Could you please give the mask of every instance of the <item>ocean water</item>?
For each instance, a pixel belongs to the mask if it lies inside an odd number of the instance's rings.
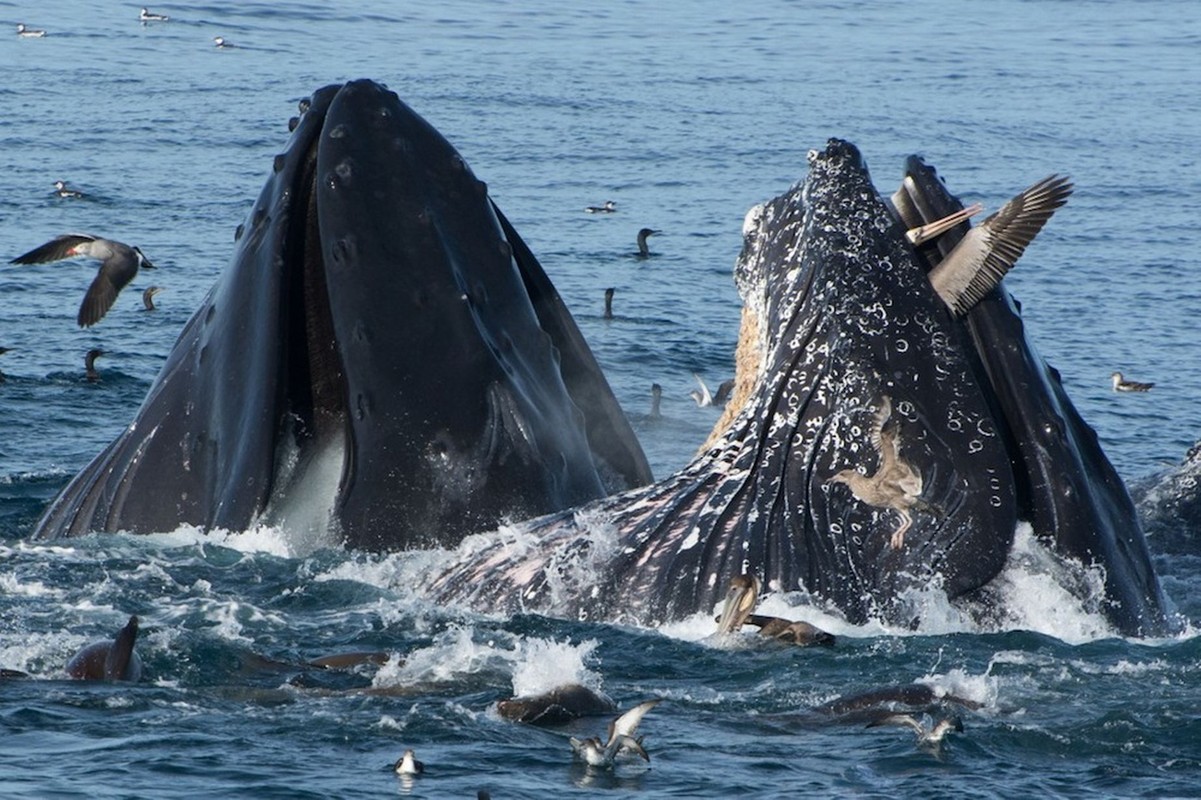
[[[1025,531],[1005,585],[1015,617],[1004,630],[979,630],[934,595],[920,631],[857,626],[773,596],[767,611],[812,620],[840,636],[838,646],[820,651],[718,646],[706,614],[657,631],[529,616],[500,618],[432,604],[409,589],[425,554],[295,553],[276,529],[90,537],[47,545],[24,539],[56,491],[130,421],[183,325],[231,256],[234,234],[284,145],[297,101],[324,84],[366,76],[386,83],[454,143],[541,260],[570,307],[637,430],[658,477],[686,463],[718,416],[688,399],[698,373],[712,386],[731,375],[740,308],[731,277],[745,211],[803,177],[806,151],[837,135],[859,144],[883,193],[896,187],[905,155],[921,152],[962,198],[994,208],[1047,173],[1070,173],[1078,188],[1007,279],[1034,339],[1128,483],[1144,485],[1179,461],[1201,432],[1196,321],[1201,313],[1195,209],[1201,202],[1201,11],[1183,2],[998,2],[959,11],[931,3],[767,2],[745,7],[704,0],[686,5],[451,2],[405,7],[385,2],[190,4],[151,7],[172,20],[140,26],[136,7],[68,0],[55,3],[0,2],[9,33],[0,39],[0,254],[5,261],[64,231],[86,231],[137,244],[160,269],[142,273],[100,325],[81,331],[73,320],[94,263],[0,268],[0,367],[8,378],[0,387],[0,666],[29,672],[34,680],[0,682],[0,797],[400,796],[539,797],[612,791],[649,796],[1201,796],[1200,558],[1152,549],[1168,595],[1190,624],[1179,637],[1126,641],[1071,603],[1043,574]],[[587,720],[571,731],[529,729],[500,720],[492,708],[499,698],[579,679],[626,705],[661,696],[641,727],[652,760],[597,773],[571,763],[567,734],[604,732],[605,719]],[[827,700],[879,686],[919,682],[982,704],[962,714],[965,731],[931,753],[904,730],[832,723],[806,712]],[[87,685],[64,680],[63,664],[84,643],[111,635],[137,613],[146,675],[139,685]],[[350,650],[388,651],[385,667],[334,675],[277,665]],[[1149,395],[1115,395],[1108,386],[1112,370],[1158,384]],[[428,766],[417,780],[400,780],[388,766],[410,746]],[[632,258],[640,227],[659,228],[649,261]],[[100,383],[83,380],[83,353],[102,347]],[[142,312],[139,292],[152,283],[165,287],[154,313]],[[648,419],[650,383],[664,385],[663,419]],[[82,201],[53,196],[56,178],[88,193]],[[604,288],[615,287],[615,320],[601,319]],[[44,39],[18,39],[16,22],[49,31]],[[582,209],[611,198],[618,213],[589,216]],[[218,51],[214,35],[239,46]]]

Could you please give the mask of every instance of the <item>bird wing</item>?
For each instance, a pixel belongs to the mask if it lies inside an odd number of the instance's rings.
[[[698,373],[692,373],[700,388],[700,397],[697,401],[699,406],[709,406],[713,404],[712,396],[708,387]]]
[[[970,230],[952,252],[930,272],[929,278],[936,291],[956,314],[964,314],[999,283],[1057,209],[1066,203],[1074,187],[1067,176],[1050,175],[1021,192],[978,226]]]
[[[79,244],[95,241],[97,237],[86,234],[74,233],[61,235],[26,253],[11,260],[11,264],[31,264],[48,263],[65,259],[77,255],[70,251]]]
[[[891,448],[886,446],[884,439],[884,428],[891,416],[891,398],[885,394],[881,399],[879,408],[874,418],[870,434],[870,440],[880,459],[882,468],[885,463],[895,459],[895,453],[888,452]]]
[[[612,745],[619,737],[633,737],[644,715],[652,708],[662,701],[659,699],[652,699],[639,704],[624,713],[610,723],[609,728],[608,745]]]
[[[118,290],[102,268],[98,273],[85,295],[80,307],[77,320],[80,327],[88,327],[100,321],[111,308],[115,302]]]

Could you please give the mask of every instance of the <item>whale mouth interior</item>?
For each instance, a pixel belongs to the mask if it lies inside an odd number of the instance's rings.
[[[292,201],[295,209],[304,209],[290,221],[285,251],[301,255],[302,269],[289,271],[282,292],[282,337],[288,344],[283,365],[283,407],[280,413],[272,491],[262,520],[288,529],[291,542],[302,550],[333,544],[336,536],[336,500],[346,479],[349,437],[344,369],[338,353],[325,274],[316,191],[317,142],[306,152]]]

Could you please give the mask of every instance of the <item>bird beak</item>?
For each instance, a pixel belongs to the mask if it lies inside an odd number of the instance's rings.
[[[735,586],[729,589],[722,612],[718,620],[718,634],[732,633],[740,629],[743,621],[753,608],[757,598],[753,586]]]
[[[908,230],[906,235],[910,242],[915,246],[938,236],[983,210],[982,204],[976,203],[971,206],[949,215],[939,220]]]

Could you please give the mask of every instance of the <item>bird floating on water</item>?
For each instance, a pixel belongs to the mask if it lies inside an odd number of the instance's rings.
[[[40,38],[46,36],[46,31],[42,29],[34,29],[28,28],[24,23],[18,23],[16,32],[19,37],[24,38]]]
[[[625,712],[610,723],[608,730],[608,738],[604,746],[596,736],[581,740],[572,736],[570,742],[574,755],[585,762],[590,766],[611,768],[617,755],[624,751],[632,752],[649,762],[649,756],[642,744],[642,737],[635,738],[636,730],[644,715],[662,700],[652,699],[642,703]]]
[[[1152,389],[1155,384],[1152,382],[1142,382],[1125,380],[1121,372],[1114,371],[1111,376],[1113,392],[1147,392]]]
[[[95,360],[106,353],[100,348],[95,348],[88,351],[85,356],[85,371],[86,379],[90,382],[98,382],[100,379],[100,375],[95,367]]]
[[[719,634],[737,633],[745,625],[753,625],[759,628],[759,635],[787,643],[802,646],[818,644],[827,646],[835,644],[835,636],[804,621],[794,621],[776,617],[751,614],[757,603],[761,584],[757,577],[745,573],[730,580],[730,585],[721,615],[717,618]]]
[[[608,200],[601,206],[587,206],[584,210],[588,213],[614,213],[616,210],[616,204],[613,200]]]
[[[870,478],[854,469],[843,469],[830,478],[829,482],[846,484],[855,498],[871,506],[892,509],[901,517],[901,523],[891,536],[890,542],[892,549],[899,549],[903,544],[904,536],[912,524],[911,509],[925,510],[942,517],[940,510],[921,499],[923,480],[922,473],[910,463],[902,459],[900,453],[900,439],[896,425],[886,426],[892,414],[891,397],[884,395],[875,416],[871,432],[871,443],[879,458],[879,466]]]
[[[712,406],[723,406],[727,401],[734,387],[734,379],[729,379],[722,382],[715,393],[711,394],[709,389],[699,374],[693,372],[693,376],[699,385],[699,389],[693,390],[689,393],[699,407]]]
[[[647,238],[652,235],[659,233],[659,231],[648,228],[641,228],[637,235],[637,242],[639,250],[638,255],[639,258],[648,258],[651,254],[647,242]]]
[[[162,291],[162,287],[156,286],[149,286],[143,291],[142,298],[145,311],[153,311],[157,309],[154,303],[154,296]]]
[[[937,748],[947,734],[953,731],[962,733],[964,729],[961,719],[957,716],[951,716],[940,720],[928,728],[913,715],[906,713],[885,712],[878,718],[867,723],[867,728],[890,725],[910,728],[915,734],[918,747]]]
[[[1067,176],[1051,175],[1022,191],[979,225],[968,230],[961,241],[929,272],[929,280],[937,293],[955,314],[964,314],[998,284],[1057,209],[1066,203],[1073,190],[1073,185]],[[963,217],[940,231],[945,231],[967,217]]]
[[[414,750],[408,748],[395,763],[393,768],[396,773],[400,775],[418,775],[423,773],[424,769],[424,764],[415,758]]]
[[[82,191],[68,187],[65,181],[57,180],[54,183],[55,194],[59,197],[64,198],[78,199],[86,197]]]
[[[216,36],[213,40],[215,45],[219,49],[232,49],[238,46],[220,36]]]
[[[147,22],[164,22],[169,20],[169,16],[150,12],[147,8],[143,7],[140,10],[140,21],[144,23]]]
[[[88,327],[100,321],[113,305],[119,292],[137,275],[139,268],[154,268],[137,247],[87,234],[75,233],[60,236],[12,260],[11,264],[34,264],[49,263],[79,256],[89,256],[102,261],[99,271],[89,288],[80,307],[77,319],[79,326]]]

